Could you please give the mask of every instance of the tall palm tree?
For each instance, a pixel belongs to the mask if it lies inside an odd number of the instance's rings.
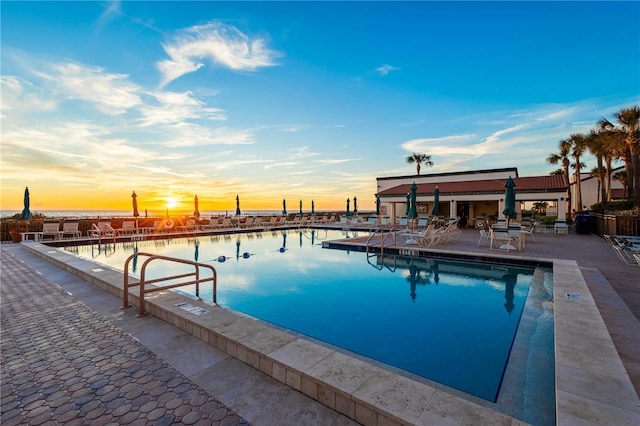
[[[602,192],[603,187],[602,182],[603,184],[603,170],[602,170],[598,167],[593,167],[590,172],[590,176],[593,177],[597,178],[598,183],[597,188],[597,202],[604,201],[606,196],[607,195]],[[603,198],[600,197],[602,196]]]
[[[586,138],[583,134],[575,133],[569,136],[569,138],[562,140],[560,143],[561,150],[566,149],[574,157],[576,168],[575,176],[576,194],[576,204],[578,211],[582,211],[581,180],[581,175],[580,170],[582,167],[582,163],[580,162],[580,158],[584,153],[586,149]]]
[[[567,192],[566,201],[566,212],[570,211],[571,201],[571,193],[569,189],[569,181],[570,183],[569,174],[570,161],[568,157],[570,153],[568,147],[560,144],[558,153],[551,153],[547,158],[547,162],[554,165],[561,163],[564,174],[567,186],[566,188]],[[551,174],[556,174],[555,172]]]
[[[430,155],[423,154],[419,153],[413,153],[407,157],[406,161],[410,164],[416,163],[416,167],[417,175],[420,175],[421,163],[423,163],[427,166],[434,166]]]
[[[627,184],[632,193],[628,194],[632,197],[634,207],[640,207],[640,109],[637,105],[629,108],[623,108],[614,114],[617,121],[625,135],[625,142],[630,151],[632,170],[627,170]]]
[[[596,157],[597,165],[598,166],[591,171],[591,176],[598,179],[598,201],[607,201],[607,189],[605,186],[605,181],[606,173],[604,165],[605,161],[605,157],[611,157],[606,147],[604,138],[602,138],[600,133],[597,129],[592,129],[587,137],[587,149]]]
[[[623,198],[627,199],[628,195],[627,174],[626,170],[622,170],[617,172],[613,175],[613,179],[619,182],[623,187]]]
[[[597,123],[599,135],[608,154],[604,157],[606,165],[606,182],[607,202],[611,201],[612,197],[611,185],[612,177],[611,173],[613,169],[611,164],[613,160],[621,160],[625,161],[625,167],[632,167],[627,145],[624,141],[624,134],[618,129],[608,120],[603,118]]]

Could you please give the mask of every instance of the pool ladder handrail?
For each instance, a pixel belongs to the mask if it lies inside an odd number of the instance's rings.
[[[380,254],[383,254],[384,250],[384,245],[386,240],[389,236],[393,235],[393,244],[396,245],[397,243],[397,230],[394,226],[388,231],[390,232],[385,232],[385,228],[380,226],[373,229],[367,241],[366,246],[366,250],[367,254],[371,245],[371,240],[376,236],[381,236],[380,245]]]
[[[133,254],[126,259],[124,266],[123,301],[123,310],[132,306],[129,303],[129,288],[139,286],[139,317],[145,316],[144,309],[144,295],[148,293],[195,284],[196,286],[196,297],[199,297],[199,284],[203,282],[212,281],[213,285],[213,304],[217,303],[217,271],[213,266],[206,264],[188,260],[166,256],[143,252]],[[162,260],[194,266],[195,270],[194,272],[147,280],[145,276],[147,264],[155,260]],[[149,258],[144,261],[140,270],[140,278],[139,282],[129,284],[129,262],[138,256],[148,256]],[[154,284],[184,278],[191,277],[195,277],[194,280],[162,286],[155,286],[151,288],[144,288],[148,284]],[[212,271],[212,277],[200,278],[200,268],[205,268]]]

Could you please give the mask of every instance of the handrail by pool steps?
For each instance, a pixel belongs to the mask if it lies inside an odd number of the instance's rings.
[[[128,308],[132,306],[129,303],[129,287],[140,286],[139,297],[139,316],[144,316],[144,295],[148,293],[195,284],[196,286],[196,297],[199,297],[199,284],[202,282],[212,281],[213,285],[213,303],[217,303],[217,273],[214,267],[210,265],[178,258],[171,257],[142,252],[131,254],[124,263],[123,308]],[[172,262],[192,265],[196,268],[194,272],[147,280],[145,278],[146,267],[150,262],[155,260],[164,260]],[[140,278],[139,282],[135,283],[129,284],[129,278],[128,269],[130,261],[138,256],[148,256],[149,258],[145,260],[141,267]],[[150,288],[145,288],[145,285],[190,277],[195,277],[195,279],[190,281]],[[212,270],[212,277],[200,278],[200,268],[206,268]]]

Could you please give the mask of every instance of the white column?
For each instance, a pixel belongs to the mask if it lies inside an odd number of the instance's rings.
[[[558,215],[557,220],[562,221],[566,221],[566,217],[567,213],[566,208],[566,203],[565,201],[562,197],[558,199],[557,204]]]
[[[455,218],[457,215],[457,203],[455,200],[451,200],[450,203],[450,217]]]

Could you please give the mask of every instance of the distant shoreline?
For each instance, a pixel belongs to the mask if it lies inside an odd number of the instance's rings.
[[[37,210],[31,209],[33,216],[42,215],[48,218],[95,218],[99,217],[110,218],[132,218],[133,214],[132,210]],[[282,210],[243,210],[240,216],[267,216],[282,215]],[[235,216],[235,210],[203,210],[199,212],[201,217],[220,216],[220,215]],[[148,212],[146,217],[144,210],[139,212],[140,214],[139,218],[150,217],[165,217],[166,211],[153,210]],[[15,215],[19,215],[23,210],[4,210],[0,212],[0,218],[5,219],[13,219]],[[169,215],[173,217],[193,216],[193,211],[180,210],[175,212],[169,211]],[[340,210],[316,210],[315,214],[335,213]],[[301,214],[298,209],[287,210],[287,214]],[[310,215],[312,211],[303,209],[302,214]],[[358,213],[371,214],[376,212],[363,210]]]

